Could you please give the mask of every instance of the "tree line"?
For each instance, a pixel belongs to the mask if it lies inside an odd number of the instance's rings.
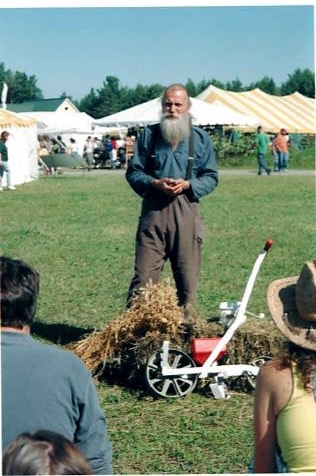
[[[97,119],[109,115],[150,100],[160,96],[166,85],[155,84],[148,85],[137,84],[134,88],[121,85],[119,79],[115,76],[107,75],[100,88],[92,88],[81,100],[74,100],[70,94],[63,91],[59,97],[69,97],[79,109]],[[258,88],[269,94],[279,96],[287,95],[297,91],[305,96],[315,98],[315,81],[314,74],[310,69],[297,69],[289,75],[287,80],[278,87],[272,77],[265,76],[260,80],[244,86],[239,78],[224,83],[215,79],[208,80],[204,79],[196,84],[189,78],[185,84],[190,97],[195,97],[211,85],[229,91],[240,92]],[[42,91],[37,85],[37,79],[35,75],[28,76],[25,72],[15,71],[6,68],[4,63],[0,63],[0,88],[5,81],[8,86],[7,103],[19,103],[30,100],[44,99]]]

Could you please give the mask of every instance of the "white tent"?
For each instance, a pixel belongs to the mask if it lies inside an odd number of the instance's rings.
[[[66,111],[68,112],[58,111],[49,112],[35,111],[37,112],[23,113],[18,113],[24,117],[32,118],[37,121],[38,133],[40,135],[46,134],[55,136],[57,135],[61,135],[67,146],[68,145],[71,137],[75,139],[78,145],[80,154],[82,154],[85,140],[88,135],[101,135],[105,133],[97,128],[93,123],[95,119],[91,116],[84,112],[80,112]]]
[[[244,114],[252,114],[256,116],[266,131],[273,132],[277,132],[284,127],[289,133],[308,133],[315,134],[315,99],[304,96],[297,92],[284,96],[274,96],[266,93],[257,88],[252,90],[241,92],[234,92],[221,89],[211,85],[199,95],[198,99],[202,100],[210,104],[217,105],[226,106],[232,109],[236,112]]]
[[[194,98],[190,98],[192,104],[191,111],[194,124],[199,125],[224,125],[239,126],[258,125],[258,120],[254,117],[237,113],[227,107],[208,104],[204,101]],[[141,104],[102,118],[94,121],[94,124],[102,126],[111,126],[111,125],[132,127],[130,126],[145,126],[145,125],[159,122],[161,117],[161,98],[157,98]]]
[[[6,144],[8,149],[9,163],[11,171],[12,183],[13,185],[17,185],[29,182],[33,180],[38,179],[39,175],[37,151],[37,128],[36,121],[28,119],[12,112],[0,108],[0,125],[1,131],[5,130],[9,132],[9,137]],[[4,174],[4,185],[6,185],[6,174]]]
[[[39,112],[21,113],[25,117],[36,119],[38,123],[39,132],[44,133],[62,134],[63,133],[90,134],[93,132],[93,128],[92,124],[95,119],[84,112],[58,112]]]

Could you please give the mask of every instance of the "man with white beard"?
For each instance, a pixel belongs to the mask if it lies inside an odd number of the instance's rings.
[[[204,232],[204,225],[199,213],[199,199],[214,190],[218,183],[218,173],[215,155],[210,137],[203,129],[193,126],[190,111],[191,103],[185,87],[180,84],[173,84],[165,90],[162,99],[162,117],[160,123],[145,127],[136,143],[134,155],[130,161],[126,173],[126,178],[133,190],[143,198],[140,218],[136,235],[135,267],[127,298],[127,307],[131,306],[134,293],[150,281],[154,284],[158,283],[165,263],[169,259],[176,286],[179,305],[185,308],[189,304],[196,306],[196,292],[201,263],[201,248]]]

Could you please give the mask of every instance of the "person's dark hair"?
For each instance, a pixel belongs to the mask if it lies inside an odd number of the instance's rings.
[[[316,371],[316,353],[315,351],[303,348],[289,341],[282,342],[283,343],[278,356],[280,358],[281,366],[286,368],[290,368],[293,361],[295,363],[298,371],[301,376],[303,384],[305,389],[310,389],[313,375]]]
[[[59,434],[51,431],[44,430],[36,432],[32,435],[28,433],[23,433],[13,440],[4,451],[2,459],[2,475],[89,475],[93,473],[87,462],[76,446],[70,440]]]
[[[30,325],[33,321],[35,316],[36,310],[37,299],[39,291],[39,273],[24,261],[4,256],[0,257],[0,278],[1,292],[0,296],[1,312],[1,327],[10,327],[22,329],[24,325]]]
[[[2,131],[1,133],[0,140],[4,140],[8,138],[9,134],[9,132],[7,131]]]

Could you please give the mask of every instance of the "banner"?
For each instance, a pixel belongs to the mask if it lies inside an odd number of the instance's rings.
[[[7,84],[4,81],[3,83],[2,93],[1,96],[2,108],[5,109],[6,109],[6,104],[8,88]]]

